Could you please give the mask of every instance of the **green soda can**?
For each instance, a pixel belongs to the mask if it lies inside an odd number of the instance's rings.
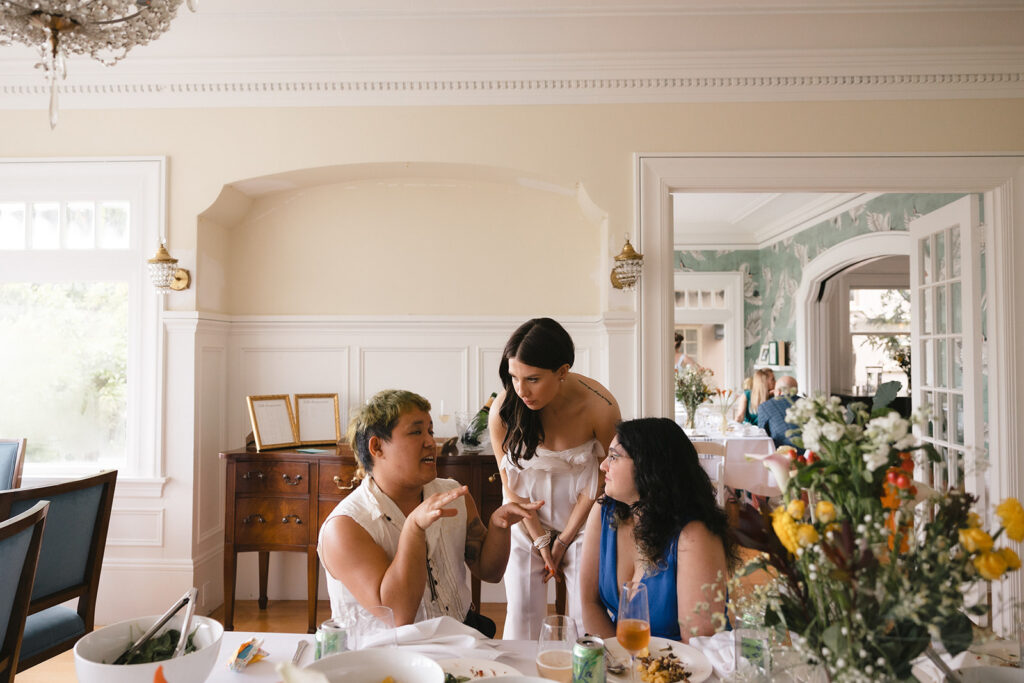
[[[602,639],[595,636],[587,635],[577,640],[572,651],[572,683],[605,683],[606,679],[604,656],[604,644]]]

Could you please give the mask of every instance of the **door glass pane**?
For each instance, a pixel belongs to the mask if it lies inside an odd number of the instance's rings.
[[[67,221],[65,247],[71,249],[91,249],[95,247],[94,206],[93,202],[68,202],[66,206],[66,215]]]
[[[954,338],[950,340],[952,345],[952,388],[963,388],[963,343],[961,338]]]
[[[950,284],[950,303],[951,325],[951,333],[962,333],[962,286],[961,282],[957,281]]]
[[[59,219],[60,204],[56,202],[38,202],[32,204],[31,215],[32,213],[31,226],[32,242],[34,247],[37,234],[44,245],[48,242],[48,236],[59,233],[60,226]]]
[[[97,224],[97,247],[107,249],[129,249],[129,203],[122,201],[99,202],[99,212]]]
[[[945,236],[943,232],[935,233],[935,277],[936,281],[941,281],[947,279],[948,275],[946,259],[946,247]]]
[[[948,328],[947,323],[948,315],[946,291],[946,285],[937,285],[935,289],[935,304],[934,311],[936,334],[943,334],[947,332]]]
[[[933,388],[935,376],[933,359],[934,361],[933,345],[933,340],[925,340],[921,342],[922,356],[920,360],[920,366],[923,370],[922,377],[923,375],[924,386]]]
[[[935,439],[946,441],[947,437],[946,431],[948,411],[947,398],[946,393],[936,392],[936,402],[934,408],[934,413],[933,422],[935,423],[934,432]]]
[[[933,269],[931,259],[931,245],[932,237],[928,236],[919,240],[919,249],[921,261],[922,280],[922,284],[930,284],[932,281],[932,271]]]
[[[936,372],[935,383],[935,387],[948,387],[947,374],[947,339],[937,339],[935,342],[935,368]]]
[[[924,436],[930,439],[934,439],[934,415],[935,395],[930,392],[922,392],[922,399],[930,408],[930,418],[922,425],[922,429]]]
[[[949,230],[950,252],[950,262],[951,272],[950,277],[955,279],[961,277],[961,254],[960,229],[957,225]]]
[[[25,215],[26,213],[24,203],[0,203],[0,249],[11,250],[20,250],[26,247]]]
[[[964,443],[964,415],[963,396],[959,394],[955,394],[951,396],[952,408],[952,419],[951,440],[955,443],[961,445]]]
[[[921,296],[922,333],[928,335],[933,334],[934,304],[933,297],[934,287],[923,287],[920,292]]]

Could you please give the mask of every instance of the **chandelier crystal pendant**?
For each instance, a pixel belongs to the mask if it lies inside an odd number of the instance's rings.
[[[154,40],[167,30],[182,0],[0,0],[0,46],[9,45],[15,42],[38,48],[42,60],[35,66],[46,71],[50,86],[49,116],[51,129],[57,125],[58,105],[58,81],[66,78],[66,58],[73,54],[87,55],[108,66],[112,66],[125,57],[130,49]],[[187,7],[196,12],[198,0],[187,0]]]

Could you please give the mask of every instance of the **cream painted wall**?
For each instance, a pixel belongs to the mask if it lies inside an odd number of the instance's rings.
[[[586,221],[574,192],[531,187],[515,182],[502,183],[431,177],[394,177],[317,186],[270,194],[253,202],[244,218],[227,233],[225,272],[229,283],[246,283],[246,287],[227,287],[226,309],[215,311],[237,315],[311,314],[490,315],[494,310],[493,298],[508,297],[506,308],[525,316],[600,313],[602,227]],[[515,297],[520,290],[533,295],[544,289],[543,305],[535,296]],[[508,278],[494,279],[495,271],[504,272]]]
[[[307,108],[190,110],[65,110],[56,131],[49,131],[44,111],[1,111],[3,129],[20,131],[0,141],[0,155],[13,157],[168,155],[168,227],[170,251],[197,249],[197,216],[211,205],[228,183],[302,168],[373,162],[442,162],[490,165],[558,179],[566,187],[580,180],[594,203],[608,213],[608,237],[602,253],[564,253],[574,272],[587,270],[599,256],[605,263],[621,244],[621,233],[634,230],[632,156],[635,152],[714,153],[737,152],[897,152],[1014,151],[1024,149],[1024,99],[994,100],[538,106]],[[517,287],[496,290],[489,303],[494,315],[523,314],[523,301],[545,302],[555,278],[524,279]],[[631,300],[603,299],[609,295],[600,278],[592,295],[580,298],[576,314],[592,313],[594,296],[602,297],[602,308],[631,307]],[[437,242],[420,255],[427,262],[438,259],[448,246]],[[168,307],[192,306],[182,298],[168,297]],[[200,300],[204,300],[202,272],[195,278]],[[454,301],[458,313],[464,302],[460,288]],[[493,272],[514,273],[495,263]]]

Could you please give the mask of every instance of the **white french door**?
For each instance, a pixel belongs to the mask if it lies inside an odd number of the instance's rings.
[[[912,399],[914,407],[929,405],[932,418],[919,429],[918,437],[934,446],[943,459],[930,472],[935,488],[960,488],[979,497],[978,510],[987,509],[986,490],[987,455],[985,446],[981,314],[982,305],[981,260],[983,241],[978,195],[972,194],[911,222],[909,228],[913,246],[911,259],[912,357]]]

